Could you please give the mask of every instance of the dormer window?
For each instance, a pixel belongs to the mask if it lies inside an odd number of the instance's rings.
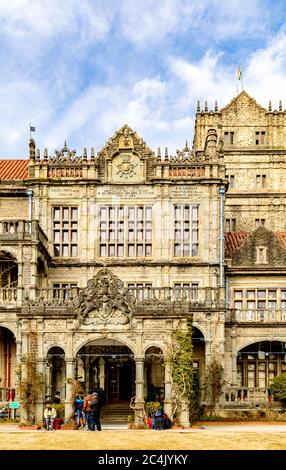
[[[256,248],[256,264],[267,264],[267,250],[268,248],[264,246],[259,246],[257,247]]]

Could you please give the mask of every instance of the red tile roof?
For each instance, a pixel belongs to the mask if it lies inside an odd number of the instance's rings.
[[[278,231],[280,232],[275,232],[275,234],[277,237],[281,242],[284,248],[286,248],[286,231]]]
[[[28,176],[28,168],[29,160],[0,160],[0,180],[23,180],[27,178]]]
[[[233,252],[237,250],[238,248],[242,246],[242,245],[245,240],[250,234],[249,232],[245,232],[241,231],[239,232],[226,232],[225,235],[225,252],[226,256],[231,256]]]
[[[228,256],[232,256],[233,252],[235,251],[242,246],[246,238],[251,235],[251,232],[246,232],[240,231],[242,232],[229,232],[225,233],[225,253],[226,257]],[[281,231],[277,232],[274,232],[275,235],[279,240],[282,244],[285,249],[286,249],[286,231]]]

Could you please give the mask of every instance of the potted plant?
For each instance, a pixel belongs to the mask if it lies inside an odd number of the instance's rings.
[[[133,429],[134,427],[134,414],[130,415],[129,414],[127,420],[128,422],[128,429]]]
[[[64,421],[65,413],[65,406],[62,402],[61,404],[52,404],[52,407],[56,410],[57,416],[55,419],[54,424],[54,428],[59,430]]]

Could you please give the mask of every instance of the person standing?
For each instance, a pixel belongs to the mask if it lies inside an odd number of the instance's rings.
[[[84,414],[83,409],[84,401],[83,397],[78,395],[75,400],[74,404],[75,414],[75,418],[77,426],[78,429],[82,429],[85,424]]]
[[[94,392],[95,400],[94,398],[93,406],[91,412],[92,429],[94,432],[96,426],[98,431],[101,431],[100,412],[103,400],[103,396],[101,391],[96,388]]]
[[[53,402],[55,404],[59,404],[61,403],[60,392],[58,391],[56,391]]]
[[[54,421],[57,416],[56,410],[52,406],[50,403],[47,403],[44,412],[44,417],[46,426],[46,430],[48,431],[50,430],[51,432],[54,428]]]

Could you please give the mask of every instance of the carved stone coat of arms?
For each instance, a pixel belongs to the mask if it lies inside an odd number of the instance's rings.
[[[76,306],[77,316],[77,325],[83,324],[87,325],[91,324],[104,326],[108,324],[119,325],[123,325],[129,323],[133,312],[136,300],[128,291],[124,286],[122,281],[108,269],[101,269],[94,278],[88,281],[87,286],[84,290],[80,292]]]

